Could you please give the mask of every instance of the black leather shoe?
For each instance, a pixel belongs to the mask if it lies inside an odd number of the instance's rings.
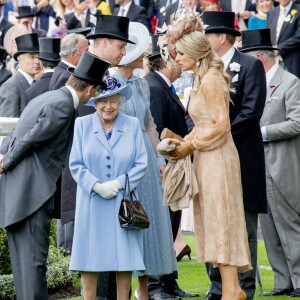
[[[172,300],[176,299],[179,300],[180,298],[180,297],[168,294],[169,293],[162,292],[160,292],[155,294],[151,296],[149,296],[149,299],[152,300]]]
[[[292,293],[287,294],[288,297],[300,297],[300,288],[296,288],[296,289],[291,292]]]
[[[206,297],[205,296],[204,300],[221,300],[221,297],[223,296],[212,293],[208,293]]]
[[[184,291],[177,287],[178,288],[173,287],[175,288],[169,289],[166,291],[168,294],[182,298],[188,298],[199,297],[199,294],[193,293],[189,293]]]
[[[260,296],[275,296],[286,295],[292,292],[294,290],[292,289],[282,289],[276,288],[269,292],[264,292],[260,293]]]

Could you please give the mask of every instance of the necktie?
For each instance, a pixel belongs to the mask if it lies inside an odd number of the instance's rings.
[[[282,26],[284,22],[285,16],[285,10],[282,6],[280,9],[280,11],[277,23],[276,32],[276,41],[278,41],[278,40]]]
[[[173,94],[176,94],[176,90],[174,86],[172,84],[170,87],[172,91]]]
[[[120,8],[120,16],[125,16],[125,9],[124,8]]]

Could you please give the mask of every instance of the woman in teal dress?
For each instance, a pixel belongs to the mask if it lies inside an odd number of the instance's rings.
[[[150,227],[144,231],[143,244],[143,257],[146,270],[143,272],[134,272],[135,275],[139,277],[139,285],[135,295],[137,299],[141,300],[148,299],[148,292],[147,285],[149,276],[168,274],[177,270],[177,265],[173,243],[173,237],[168,208],[163,205],[163,192],[161,184],[161,179],[160,168],[162,172],[165,165],[165,159],[157,153],[156,147],[159,142],[157,131],[150,110],[150,93],[148,85],[145,79],[133,75],[134,69],[143,67],[143,62],[144,52],[147,48],[149,43],[149,36],[148,31],[144,25],[134,22],[130,22],[129,31],[129,35],[130,39],[137,43],[134,45],[127,45],[126,50],[126,56],[124,56],[117,71],[113,76],[124,81],[131,87],[132,93],[132,97],[120,106],[120,112],[126,115],[137,117],[140,122],[147,151],[148,163],[146,174],[137,187],[139,199],[144,207],[150,219]]]
[[[248,22],[248,29],[253,30],[266,28],[267,24],[267,14],[273,7],[273,0],[256,0],[256,8],[258,12],[258,13],[251,17]]]

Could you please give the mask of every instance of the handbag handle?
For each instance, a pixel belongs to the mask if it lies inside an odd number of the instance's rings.
[[[132,196],[132,194],[130,192],[130,186],[129,177],[127,173],[125,175],[125,185],[123,193],[123,199],[125,199],[125,193],[127,192],[129,196],[129,200],[133,201]],[[123,201],[124,215],[126,217],[128,217],[128,214],[126,205],[125,201]],[[128,189],[127,191],[127,187],[128,185]]]

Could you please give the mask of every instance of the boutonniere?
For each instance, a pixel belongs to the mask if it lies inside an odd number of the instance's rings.
[[[229,67],[230,71],[238,73],[239,71],[240,73],[241,65],[235,62],[234,62],[230,64]]]
[[[294,10],[291,10],[290,14],[288,14],[284,20],[286,22],[292,23],[294,19],[297,14],[298,13],[296,9],[292,9]]]
[[[125,123],[122,128],[122,132],[127,133],[129,130],[129,128],[127,124]]]

